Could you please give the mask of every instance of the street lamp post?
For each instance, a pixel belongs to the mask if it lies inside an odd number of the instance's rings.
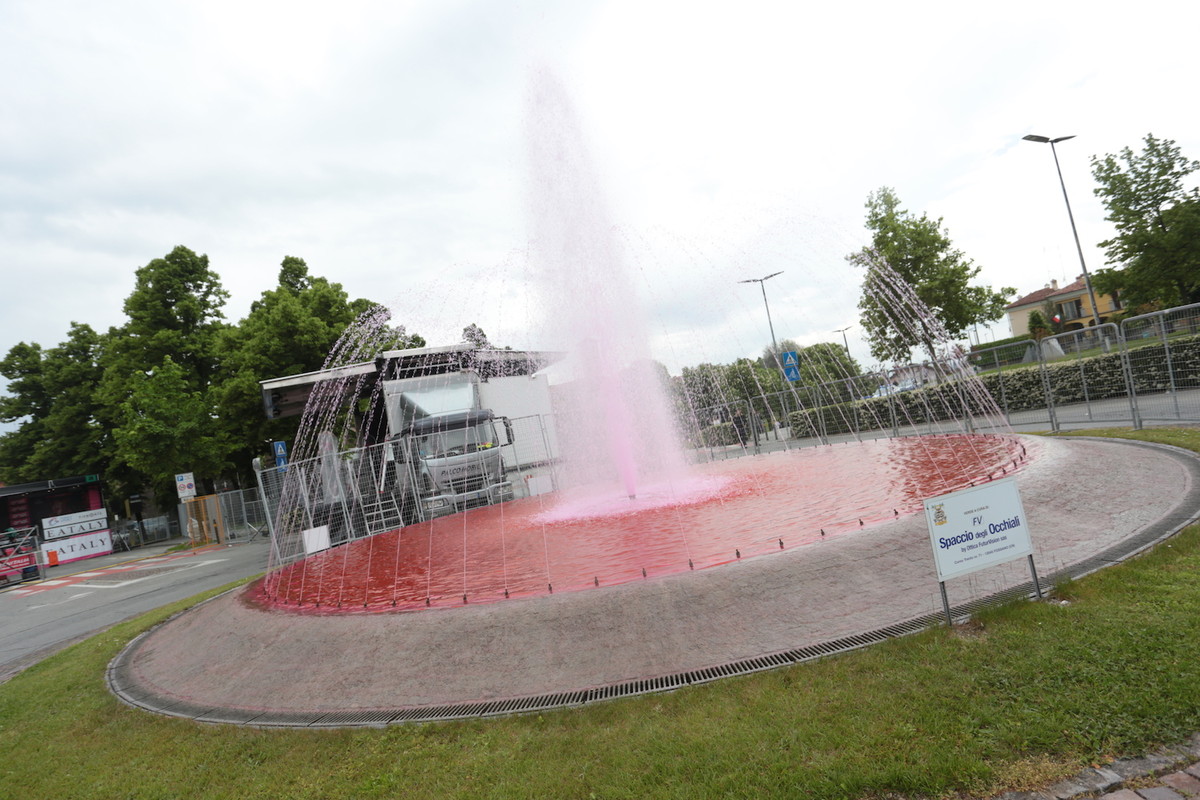
[[[1024,140],[1040,143],[1049,143],[1051,148],[1067,208],[1071,226],[1081,265],[1083,278],[1088,292],[1092,308],[1093,324],[1098,327],[1101,323],[1098,312],[1097,300],[1085,262],[1083,253],[1069,201],[1057,155],[1055,145],[1060,142],[1074,138],[1074,135],[1054,138],[1030,134],[1023,137]]]
[[[848,345],[848,342],[845,331],[846,331],[854,325],[849,325],[845,327],[840,329],[835,329],[833,332],[842,334],[844,345],[846,352],[848,358],[850,358],[850,353]]]
[[[764,285],[765,281],[782,273],[781,271],[756,279],[749,279],[738,281],[740,283],[750,283],[755,282],[759,283],[761,288],[768,319],[772,342],[772,351],[777,364],[782,372],[782,367],[772,323]]]

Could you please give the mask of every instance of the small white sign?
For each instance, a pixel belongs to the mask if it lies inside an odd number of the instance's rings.
[[[1027,520],[1014,478],[1004,478],[983,485],[924,500],[924,505],[939,581],[943,581],[1031,554],[1032,548]]]
[[[45,518],[41,520],[44,539],[48,540],[62,538],[107,529],[107,512],[103,509],[96,509],[87,511]]]
[[[44,542],[41,548],[43,553],[48,555],[51,551],[57,551],[57,563],[62,563],[107,554],[112,552],[111,532],[107,530],[96,532],[70,538]]]
[[[182,473],[175,476],[178,497],[182,500],[189,499],[196,497],[196,491],[193,473]]]
[[[329,530],[328,526],[323,525],[308,529],[304,529],[302,533],[306,554],[310,554],[329,549],[331,545]]]

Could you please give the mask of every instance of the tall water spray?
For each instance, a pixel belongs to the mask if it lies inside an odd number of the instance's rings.
[[[567,485],[619,479],[625,495],[635,497],[642,482],[670,477],[681,469],[684,461],[665,393],[666,372],[650,360],[645,319],[622,248],[574,112],[561,84],[545,70],[533,75],[526,121],[529,161],[530,260],[535,291],[539,293],[545,338],[570,351],[564,365],[570,373],[556,400]]]

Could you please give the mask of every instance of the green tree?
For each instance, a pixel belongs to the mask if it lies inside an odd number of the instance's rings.
[[[803,348],[798,343],[791,339],[786,338],[779,342],[777,348],[771,345],[764,347],[762,354],[759,360],[760,365],[766,369],[779,369],[779,366],[782,362],[782,354],[788,352],[800,352]]]
[[[265,413],[259,381],[320,370],[338,341],[355,321],[371,314],[378,306],[364,299],[350,300],[342,285],[311,275],[304,259],[288,256],[281,263],[277,288],[263,292],[240,324],[222,330],[217,349],[220,365],[212,393],[219,410],[222,428],[231,447],[230,458],[238,471],[248,471],[252,458],[265,452],[268,440],[293,438],[299,418],[269,419]],[[413,346],[422,339],[406,335],[402,328],[389,328],[384,348]]]
[[[462,342],[472,345],[479,349],[486,350],[494,349],[485,332],[476,323],[471,323],[462,330]]]
[[[1049,335],[1051,331],[1049,324],[1046,317],[1043,312],[1037,309],[1030,310],[1028,318],[1028,332],[1034,339],[1041,339]]]
[[[1017,290],[1006,287],[994,292],[989,286],[974,286],[970,283],[981,269],[952,244],[942,225],[942,219],[933,220],[922,214],[919,218],[902,208],[893,189],[884,187],[868,196],[866,223],[873,236],[871,245],[847,256],[849,262],[866,270],[859,306],[873,357],[880,360],[909,361],[913,347],[922,346],[934,359],[943,332],[951,338],[962,338],[971,325],[999,320],[1003,315],[1007,299]],[[895,284],[897,277],[911,287],[911,294]]]
[[[228,465],[227,454],[229,448],[216,423],[216,409],[206,392],[196,389],[189,379],[188,371],[167,355],[156,369],[132,376],[128,394],[116,413],[121,424],[113,432],[115,459],[145,479],[143,484],[150,487],[160,508],[168,508],[174,501],[174,474],[186,471],[196,473],[198,477],[212,478],[221,475]]]
[[[0,397],[0,421],[20,424],[16,430],[0,437],[0,478],[8,482],[22,482],[104,472],[105,465],[100,446],[106,433],[98,420],[100,410],[95,389],[102,373],[100,361],[104,340],[89,326],[72,322],[67,341],[45,352],[38,344],[19,343],[0,363],[0,373],[10,379],[10,396]]]
[[[1128,306],[1157,305],[1165,307],[1200,301],[1200,189],[1184,185],[1188,176],[1200,168],[1200,162],[1185,159],[1175,141],[1147,134],[1142,152],[1137,154],[1127,147],[1118,154],[1092,158],[1092,173],[1098,184],[1094,192],[1102,201],[1108,213],[1106,218],[1116,228],[1116,236],[1101,243],[1110,264],[1119,265],[1096,272],[1095,287],[1102,292],[1119,295]]]
[[[40,344],[21,342],[12,347],[0,364],[0,374],[9,380],[9,394],[0,398],[0,422],[17,423],[18,427],[0,437],[0,480],[9,483],[32,482],[29,466],[40,442],[44,441],[44,420],[52,406],[52,398],[47,390],[44,372],[44,354]]]
[[[184,246],[176,246],[167,256],[155,259],[135,271],[135,287],[125,301],[124,310],[128,318],[125,324],[108,332],[99,392],[100,423],[113,433],[103,441],[104,456],[110,466],[105,474],[111,490],[116,496],[140,490],[146,480],[158,480],[160,476],[143,473],[135,465],[140,460],[129,458],[129,449],[117,446],[117,435],[129,419],[123,411],[136,384],[148,374],[159,368],[167,357],[180,370],[189,393],[205,395],[217,366],[217,340],[223,327],[223,305],[227,295],[205,255],[199,255]]]
[[[223,306],[228,294],[223,288],[206,255],[198,255],[184,246],[177,246],[165,257],[155,259],[135,272],[135,288],[123,305],[128,319],[115,354],[127,369],[148,369],[160,364],[167,355],[186,372],[190,386],[206,386],[215,368],[216,339],[222,327]]]

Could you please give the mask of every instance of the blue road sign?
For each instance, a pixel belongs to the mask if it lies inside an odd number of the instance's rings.
[[[800,378],[798,360],[798,356],[796,351],[786,351],[781,354],[781,361],[784,371],[785,376],[789,382],[797,382]]]
[[[277,441],[273,443],[273,450],[277,467],[284,467],[288,463],[286,442]]]

